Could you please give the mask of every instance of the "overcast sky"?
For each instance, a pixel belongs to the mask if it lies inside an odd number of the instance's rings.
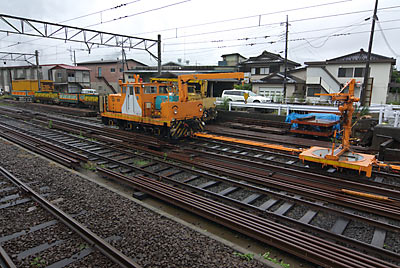
[[[257,56],[265,50],[283,55],[285,26],[282,22],[289,18],[289,59],[302,64],[306,61],[317,61],[329,59],[357,51],[361,48],[367,50],[371,20],[365,21],[372,16],[375,0],[259,0],[136,0],[109,0],[105,1],[83,0],[15,0],[9,1],[1,0],[0,10],[4,14],[81,27],[99,24],[88,28],[97,30],[146,38],[157,39],[157,33],[162,35],[162,63],[181,60],[192,65],[216,65],[223,54],[239,53],[245,57]],[[76,51],[77,62],[93,60],[121,58],[121,48],[94,47],[89,55],[83,44],[0,33],[0,51],[31,53],[38,49],[41,64],[61,63],[72,64],[71,49]],[[374,38],[373,53],[396,58],[400,67],[400,0],[379,0],[379,8],[388,8],[378,11],[379,24],[377,24]],[[156,65],[156,61],[145,51],[131,50],[126,52],[128,58],[132,58],[149,65]],[[102,10],[107,11],[78,19],[73,19]],[[127,5],[110,10],[106,10],[125,3]],[[4,30],[6,26],[0,22],[0,30]],[[131,14],[128,18],[113,20]],[[151,50],[156,55],[156,46]],[[8,61],[6,67],[14,64]],[[311,19],[323,16],[327,18]],[[324,4],[319,7],[310,7]]]

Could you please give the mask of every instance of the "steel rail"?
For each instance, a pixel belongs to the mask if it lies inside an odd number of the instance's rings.
[[[277,247],[297,256],[325,267],[354,267],[354,265],[361,267],[396,267],[395,265],[347,248],[299,231],[293,230],[286,226],[277,223],[243,211],[185,191],[155,180],[154,179],[138,176],[131,178],[122,175],[106,169],[98,169],[101,173],[119,181],[128,184],[149,194],[187,210],[216,222],[268,244]]]
[[[77,233],[86,241],[92,246],[99,250],[103,254],[115,263],[122,267],[137,268],[142,267],[112,246],[107,242],[101,238],[84,226],[67,214],[58,208],[42,197],[24,183],[11,174],[11,173],[4,168],[0,166],[0,174],[8,179],[20,189],[29,194],[31,198],[64,224]]]
[[[346,237],[342,237],[338,236],[334,237],[328,232],[322,230],[314,229],[314,232],[327,236],[337,241],[341,241],[346,243],[350,243],[359,249],[365,250],[370,253],[375,251],[378,252],[379,250],[379,255],[386,256],[390,259],[397,258],[398,256],[391,252],[382,251],[382,249],[378,248],[371,247],[367,244],[357,241],[351,241]],[[92,154],[106,160],[108,160],[113,163],[143,172],[148,174],[173,183],[174,184],[180,183],[174,182],[166,176],[159,175],[153,172],[146,171],[139,167],[135,167],[129,164],[124,163],[119,161],[111,160],[107,157],[102,156],[97,154]],[[207,177],[211,176],[209,173],[208,175],[198,171],[194,171],[189,168],[183,166],[160,160],[155,160],[155,161],[182,169],[183,168],[186,170],[194,172]],[[366,221],[375,226],[379,226],[393,231],[398,232],[398,228],[393,228],[393,226],[382,224],[378,222],[372,222],[368,219],[360,219]],[[134,156],[138,156],[150,159],[152,159],[147,156],[134,154]],[[117,149],[121,152],[127,153],[126,150]],[[270,194],[265,192],[265,190],[261,190],[263,194]],[[307,227],[311,227],[303,225],[304,226],[297,229],[300,229]],[[249,187],[249,185],[245,185],[244,188]],[[220,178],[216,178],[217,180],[221,180]],[[214,176],[212,176],[212,179],[215,179]],[[243,184],[238,186],[243,187]],[[313,205],[316,205],[311,203],[311,207]],[[350,215],[346,215],[348,216],[353,217]],[[293,220],[290,222],[294,223]],[[250,189],[253,190],[254,187]],[[246,207],[247,209],[250,207]],[[260,191],[260,189],[257,190]]]
[[[384,188],[378,183],[370,182],[366,180],[364,183],[360,180],[356,181],[351,181],[338,177],[329,176],[313,172],[304,168],[297,167],[294,169],[288,165],[283,163],[283,165],[279,166],[275,163],[264,161],[261,159],[251,158],[251,160],[242,158],[234,157],[206,151],[191,148],[183,150],[183,153],[189,153],[198,155],[202,155],[208,159],[217,159],[231,163],[235,162],[253,169],[262,170],[268,170],[302,178],[308,181],[322,183],[328,185],[332,185],[336,187],[347,187],[350,189],[354,189],[371,192],[382,195],[398,198],[400,197],[400,186],[384,185],[393,189]]]
[[[13,262],[9,256],[0,245],[0,267],[9,268],[16,268],[16,266]]]
[[[286,182],[287,178],[286,176],[279,176],[279,174],[272,174],[254,175],[254,173],[238,171],[238,165],[234,166],[235,171],[233,171],[231,167],[226,166],[224,167],[220,164],[207,162],[205,159],[195,161],[197,167],[219,173],[223,172],[223,174],[240,179],[246,178],[246,180],[269,187],[277,187],[278,189],[282,189],[289,192],[296,193],[314,198],[320,198],[323,196],[325,200],[335,203],[376,214],[390,218],[400,220],[400,207],[397,206],[393,207],[386,203],[360,198],[353,196],[342,194],[337,191],[333,190],[329,192],[313,187],[312,189],[305,187],[301,180],[296,183]]]
[[[224,155],[232,156],[237,156],[237,158],[232,158],[233,161],[240,161],[243,159],[237,159],[238,158],[242,158],[248,160],[252,160],[252,164],[264,164],[264,163],[282,166],[288,168],[294,167],[292,165],[287,163],[263,158],[258,158],[254,156],[248,155],[242,155],[239,151],[238,153],[227,151],[223,151],[219,148],[210,148],[203,144],[199,144],[192,142],[187,146],[191,147],[187,149],[189,149],[196,153],[200,154],[205,153],[210,153],[210,151],[203,151],[198,148],[203,148],[207,150],[213,149],[212,150],[220,152]],[[364,178],[350,177],[352,178],[347,177],[343,174],[339,173],[334,176],[330,176],[328,177],[334,180],[338,180],[345,179],[347,183],[351,183],[349,179],[355,183],[360,183],[373,186],[380,188],[384,187],[385,188],[400,191],[400,186],[399,186],[368,180]],[[301,161],[297,156],[287,154],[279,153],[272,151],[265,151],[255,148],[244,147],[229,143],[209,142],[213,144],[226,146],[231,148],[235,148],[242,151],[248,151],[260,154],[274,155],[274,156],[286,158],[292,160]],[[327,176],[318,170],[311,170],[308,168],[299,166],[295,166],[296,170],[302,170],[306,172],[311,172],[320,175]],[[380,171],[373,171],[374,176],[379,175],[390,177],[399,177],[398,179],[400,180],[400,176],[395,174],[391,174]]]

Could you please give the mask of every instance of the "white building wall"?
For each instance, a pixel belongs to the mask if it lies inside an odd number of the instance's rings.
[[[335,93],[339,91],[340,87],[334,79],[324,70],[321,67],[317,66],[310,66],[308,67],[307,68],[307,74],[306,83],[309,84],[319,84],[324,85],[324,87],[328,92],[329,93]],[[334,73],[330,72],[332,75],[336,77]],[[328,67],[327,70],[329,71]],[[337,75],[337,70],[336,73]]]
[[[386,99],[388,92],[388,86],[390,81],[391,67],[392,65],[389,63],[370,63],[370,77],[373,77],[373,87],[372,92],[371,103],[378,104],[386,104]],[[327,70],[336,77],[339,82],[344,84],[349,81],[353,77],[338,77],[338,72],[339,68],[357,68],[355,67],[365,68],[365,64],[361,63],[357,64],[330,64],[326,66]],[[354,77],[356,81],[362,84],[364,79],[363,77]]]
[[[262,95],[269,97],[271,96],[271,92],[273,92],[273,95],[276,96],[280,95],[282,99],[283,95],[283,85],[281,84],[253,84],[252,89],[253,92],[257,94]],[[293,94],[295,90],[295,85],[293,84],[287,84],[286,92],[286,96],[289,97],[293,96]],[[270,92],[270,94],[264,94],[265,90]]]
[[[303,80],[306,81],[307,75],[307,69],[303,69],[300,71],[291,72],[290,74],[295,77]]]

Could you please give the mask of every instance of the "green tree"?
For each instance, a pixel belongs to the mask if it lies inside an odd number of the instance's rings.
[[[250,90],[251,92],[252,88],[252,84],[246,83],[248,84],[244,84],[234,85],[234,88],[240,90]]]
[[[396,70],[398,69],[393,69],[392,75],[391,78],[391,83],[393,83],[400,84],[400,71]],[[400,87],[396,86],[392,86],[394,87],[390,87],[389,91],[393,93],[396,93],[396,105],[398,102],[398,96],[400,93]]]

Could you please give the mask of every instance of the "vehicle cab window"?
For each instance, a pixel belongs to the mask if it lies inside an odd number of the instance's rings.
[[[156,94],[157,92],[157,87],[155,86],[145,86],[144,89],[144,93],[147,94]]]

